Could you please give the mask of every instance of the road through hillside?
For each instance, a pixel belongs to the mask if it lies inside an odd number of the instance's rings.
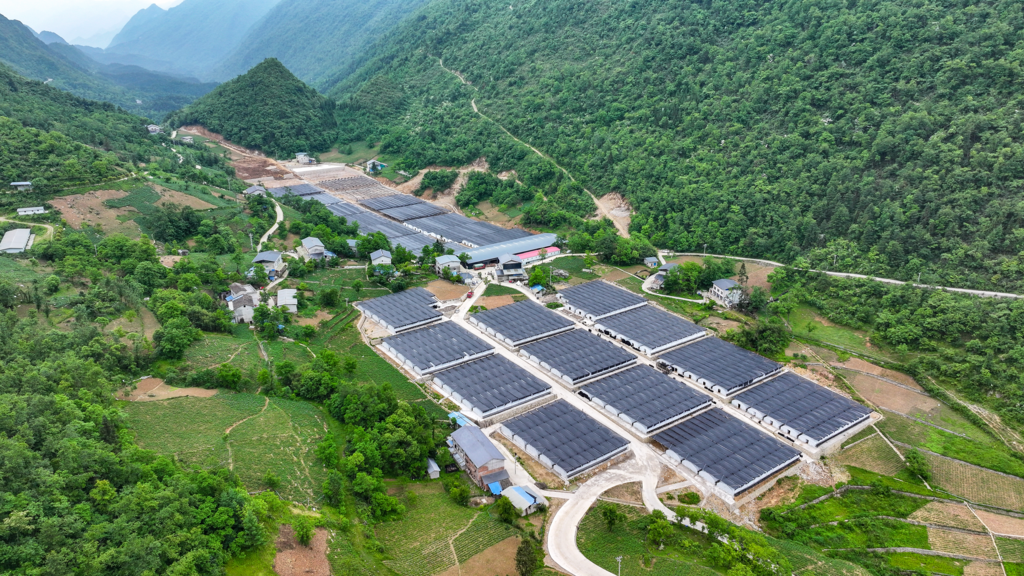
[[[474,112],[483,118],[493,123],[500,129],[515,141],[527,147],[540,156],[549,160],[572,181],[576,182],[572,175],[565,168],[561,166],[552,158],[531,145],[518,138],[510,132],[502,125],[479,110],[474,97],[471,101],[471,106]],[[590,191],[584,187],[584,191],[591,197],[594,203],[598,214],[611,220],[615,225],[619,233],[624,237],[629,238],[629,233],[628,228],[621,222],[614,218],[606,208],[599,202],[597,197]],[[457,77],[464,84],[476,90],[474,86],[464,78],[462,74],[453,70],[446,68],[443,64],[443,60],[439,58],[439,64],[441,68]]]
[[[257,252],[262,251],[262,245],[266,242],[270,235],[277,231],[277,230],[284,218],[283,212],[279,205],[276,201],[272,200],[270,201],[274,202],[276,213],[276,223],[261,237],[257,248]]]

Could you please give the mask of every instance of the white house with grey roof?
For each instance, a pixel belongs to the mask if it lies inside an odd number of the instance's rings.
[[[286,308],[288,312],[293,314],[297,313],[297,307],[298,303],[297,298],[297,289],[283,289],[278,291],[276,298],[276,306]]]
[[[37,215],[46,214],[47,210],[42,206],[38,206],[36,207],[18,208],[17,211],[18,216],[22,216]]]
[[[457,256],[453,255],[445,255],[439,256],[435,259],[435,270],[440,276],[445,268],[446,268],[453,272],[459,272],[461,269],[461,262]]]
[[[251,323],[254,310],[260,303],[260,295],[257,289],[250,285],[238,283],[234,283],[229,286],[230,294],[226,297],[229,310],[233,313],[233,323]]]
[[[742,286],[738,283],[729,279],[720,279],[713,282],[711,287],[707,294],[711,298],[725,307],[730,308],[738,304],[742,296]]]
[[[266,270],[268,274],[273,276],[275,272],[283,271],[284,267],[284,264],[281,252],[275,251],[265,251],[260,253],[251,261],[254,265],[258,264],[263,266]]]
[[[14,229],[5,233],[0,243],[0,252],[9,254],[18,253],[23,253],[31,247],[33,236],[29,229]]]
[[[14,188],[19,192],[26,191],[32,191],[32,182],[26,181],[20,182],[11,182],[10,186]]]
[[[392,265],[392,256],[390,252],[386,250],[381,249],[371,253],[370,258],[371,263],[373,266],[382,265]]]
[[[315,237],[308,237],[301,240],[301,244],[297,250],[299,256],[308,261],[311,260],[320,260],[324,259],[326,250],[322,241]]]
[[[452,455],[456,462],[471,478],[478,486],[485,487],[485,480],[493,478],[497,472],[504,471],[505,465],[505,458],[492,442],[480,428],[473,426],[463,426],[449,436],[448,443]]]

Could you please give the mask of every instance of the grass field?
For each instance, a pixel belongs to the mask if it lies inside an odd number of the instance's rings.
[[[343,146],[336,147],[326,153],[319,154],[322,162],[332,162],[352,164],[353,163],[364,163],[378,154],[377,149],[369,147],[369,143],[365,141],[359,141]],[[351,147],[351,154],[345,154],[346,147]]]
[[[832,576],[869,576],[870,572],[858,565],[843,560],[828,558],[809,547],[789,540],[783,540],[766,537],[769,543],[783,554],[791,563],[794,574]]]
[[[142,214],[147,215],[154,213],[157,208],[156,204],[162,198],[159,194],[151,188],[147,186],[138,186],[131,189],[128,195],[122,198],[106,200],[104,204],[112,208],[132,207]]]
[[[378,540],[384,545],[388,559],[383,562],[386,566],[402,576],[430,576],[448,569],[493,545],[515,534],[514,530],[488,515],[486,511],[480,511],[456,505],[442,489],[440,481],[425,483],[413,483],[405,486],[406,491],[413,490],[417,495],[416,504],[409,506],[405,517],[400,521],[378,524],[375,529]]]
[[[836,325],[826,321],[822,322],[823,317],[816,309],[807,305],[800,305],[788,317],[788,322],[792,326],[794,336],[811,338],[817,340],[856,352],[872,356],[888,358],[887,354],[876,346],[868,346],[867,333],[863,331]]]
[[[183,365],[195,370],[207,368],[214,368],[226,362],[240,369],[247,379],[254,383],[256,375],[260,369],[266,367],[266,363],[259,355],[258,343],[247,330],[242,336],[207,333],[199,340],[194,343],[186,352]]]
[[[900,458],[882,438],[876,435],[840,452],[834,457],[838,463],[857,467],[888,476],[894,475],[904,468],[904,464]]]
[[[27,260],[23,261],[17,261],[13,258],[9,257],[0,257],[0,277],[15,283],[26,283],[43,278],[43,275],[37,272],[30,267]]]
[[[966,505],[943,502],[929,502],[927,505],[910,515],[908,519],[943,526],[985,532],[986,528],[971,511]]]
[[[618,564],[615,557],[622,556],[621,574],[629,576],[647,575],[651,576],[674,575],[713,576],[721,572],[701,563],[693,553],[686,553],[677,545],[667,545],[663,551],[648,547],[645,542],[645,532],[636,522],[643,514],[639,509],[631,506],[613,504],[629,519],[609,531],[601,519],[598,507],[591,508],[581,522],[577,534],[577,543],[581,553],[596,564],[613,573],[617,573]],[[645,556],[655,558],[653,566],[645,567],[640,563]],[[683,536],[681,529],[677,534]],[[687,534],[695,534],[688,530]]]
[[[484,297],[499,296],[503,296],[508,295],[512,296],[523,295],[520,291],[507,286],[496,284],[489,284],[483,294]]]
[[[564,270],[569,273],[572,278],[577,278],[585,280],[593,280],[599,278],[598,274],[591,272],[583,272],[584,267],[584,257],[580,256],[564,256],[555,259],[549,264],[545,264],[545,267],[549,265],[553,268]]]
[[[155,182],[169,189],[174,190],[199,199],[220,208],[236,207],[240,206],[239,202],[232,200],[223,198],[210,191],[210,186],[201,186],[181,181],[154,179]],[[212,188],[223,193],[227,193],[219,188]],[[206,188],[205,192],[200,188]]]
[[[890,565],[901,570],[929,572],[945,574],[951,576],[962,576],[964,567],[967,561],[935,556],[928,556],[911,553],[894,553],[885,555]]]
[[[314,500],[320,493],[320,487],[325,477],[323,465],[315,459],[312,453],[315,446],[325,433],[329,419],[319,407],[309,403],[259,396],[247,393],[233,394],[228,393],[204,399],[183,398],[164,401],[131,403],[124,405],[138,442],[142,447],[173,456],[185,465],[203,467],[228,466],[236,472],[250,491],[264,488],[262,478],[267,471],[273,471],[283,481],[279,493],[284,498],[296,501]],[[233,425],[230,434],[224,432]]]
[[[996,442],[975,428],[977,435],[985,439],[981,441],[971,438],[964,438],[889,412],[876,426],[891,439],[908,445],[922,448],[943,455],[997,471],[1024,477],[1024,463],[1014,458],[1005,446]]]
[[[1016,563],[1024,563],[1024,540],[996,537],[996,543],[1000,553],[1004,561]]]

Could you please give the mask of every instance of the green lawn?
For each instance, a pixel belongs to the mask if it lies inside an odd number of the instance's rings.
[[[43,275],[33,269],[27,260],[16,260],[12,257],[8,256],[0,256],[0,277],[15,283],[26,283],[43,278]]]
[[[321,161],[351,164],[355,164],[364,163],[378,154],[377,149],[369,147],[369,143],[365,141],[358,141],[347,145],[343,145],[335,148],[329,152],[320,154]],[[351,154],[344,153],[349,145],[351,148]]]
[[[885,555],[890,565],[900,570],[917,571],[946,574],[952,576],[962,576],[964,566],[967,562],[950,558],[923,555],[911,553],[895,553]]]
[[[511,296],[524,295],[520,291],[510,287],[498,284],[489,284],[482,295],[486,297],[510,295]]]
[[[549,264],[543,265],[563,270],[567,272],[573,277],[587,280],[591,280],[599,278],[598,274],[591,272],[583,272],[584,267],[584,257],[580,256],[564,256],[555,259]]]

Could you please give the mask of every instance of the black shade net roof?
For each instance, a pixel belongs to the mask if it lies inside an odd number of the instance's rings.
[[[381,211],[388,209],[418,204],[428,204],[415,196],[397,193],[392,195],[360,200],[359,203],[374,210]]]
[[[342,216],[348,218],[360,214],[365,214],[367,211],[349,202],[342,201],[335,203],[327,204],[328,209],[337,216]]]
[[[443,314],[431,306],[438,301],[433,294],[422,288],[413,288],[401,292],[359,302],[355,305],[360,309],[377,317],[387,324],[397,329],[434,319],[440,318]]]
[[[485,413],[550,390],[550,386],[532,374],[500,355],[492,355],[463,364],[436,373],[434,377],[436,381],[450,388],[475,407]]]
[[[334,204],[342,202],[342,200],[331,195],[326,193],[318,193],[306,198],[310,200],[315,200],[325,205]]]
[[[647,303],[646,299],[634,293],[601,280],[596,280],[560,290],[558,296],[571,306],[580,310],[589,315],[599,317],[642,304]]]
[[[761,433],[728,414],[720,408],[715,408],[696,415],[669,429],[656,435],[654,439],[683,460],[695,466],[702,472],[736,491],[748,488],[798,460],[800,452],[776,439]]]
[[[311,196],[325,192],[322,188],[309,184],[299,184],[291,186],[270,188],[266,190],[275,197],[281,197],[286,195],[303,196]]]
[[[709,337],[664,353],[658,357],[660,363],[665,363],[682,372],[689,372],[699,379],[705,380],[722,388],[726,394],[730,394],[747,386],[760,379],[781,369],[780,364],[718,338]]]
[[[435,216],[448,213],[448,211],[429,203],[416,204],[388,209],[380,210],[380,212],[394,219],[402,222],[426,217]]]
[[[583,387],[579,392],[592,398],[608,410],[617,414],[620,412],[649,429],[684,414],[688,414],[712,404],[714,400],[709,396],[697,391],[649,366],[639,365],[597,380]]]
[[[471,316],[472,321],[492,330],[501,335],[512,340],[513,344],[535,338],[542,335],[572,327],[575,323],[571,320],[539,304],[529,300],[525,300],[478,313]]]
[[[385,338],[382,343],[392,348],[417,368],[424,371],[476,355],[495,350],[492,346],[468,330],[453,322],[446,321]]]
[[[570,474],[588,464],[599,460],[629,444],[626,439],[616,434],[564,400],[558,400],[503,423],[505,427],[534,447],[541,453]]]
[[[435,239],[419,232],[408,235],[394,238],[390,238],[392,245],[396,246],[400,245],[414,253],[417,257],[420,255],[424,246],[434,246]],[[450,243],[444,243],[445,249],[453,249],[456,255],[467,250],[467,248],[458,244]]]
[[[598,327],[607,329],[652,349],[657,349],[686,338],[705,333],[705,329],[685,319],[652,306],[644,306],[603,318],[597,321]]]
[[[381,232],[389,239],[415,234],[416,231],[390,220],[376,214],[364,211],[347,217],[350,222],[354,221],[359,223],[359,233],[363,235],[369,234],[375,232]],[[332,205],[328,208],[331,208],[338,205]]]
[[[616,367],[629,365],[637,361],[636,356],[584,330],[577,329],[524,345],[521,351],[536,358],[574,381],[584,379]]]
[[[779,376],[737,396],[731,403],[749,412],[748,408],[767,416],[781,426],[787,426],[799,434],[805,435],[816,442],[821,442],[868,418],[871,412],[868,408],[823,387],[792,372],[785,372]]]
[[[435,216],[420,218],[410,222],[411,225],[425,232],[443,237],[455,242],[468,242],[477,246],[484,246],[531,235],[531,233],[518,229],[505,229],[489,223],[474,220],[458,214],[449,213]]]

